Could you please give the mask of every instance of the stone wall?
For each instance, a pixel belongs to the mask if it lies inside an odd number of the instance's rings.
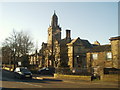
[[[111,60],[107,60],[106,58],[106,54],[109,52],[91,52],[87,53],[87,58],[86,56],[87,60],[87,67],[90,73],[91,71],[91,69],[94,68],[99,67],[99,72],[97,73],[102,74],[103,73],[103,69],[106,68],[112,68],[113,66],[113,61]],[[98,55],[97,59],[93,59],[92,56],[94,54],[98,54]]]
[[[68,47],[68,55],[69,59],[68,64],[70,67],[71,69],[73,66],[73,47],[74,46],[70,45]]]
[[[115,68],[120,68],[120,67],[118,67],[118,61],[120,64],[120,40],[112,40],[111,43],[111,48],[113,56],[113,67]]]

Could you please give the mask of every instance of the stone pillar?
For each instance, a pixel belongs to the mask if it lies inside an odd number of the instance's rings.
[[[119,61],[120,57],[119,59],[120,55],[120,36],[116,37],[114,37],[110,38],[111,44],[111,48],[113,59],[113,68],[120,68],[118,65],[120,65],[117,63],[120,63],[120,59]]]

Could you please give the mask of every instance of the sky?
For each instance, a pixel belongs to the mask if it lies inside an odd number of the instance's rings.
[[[5,38],[9,37],[13,30],[13,29],[17,31],[21,31],[21,30],[25,32],[31,36],[34,42],[35,46],[39,48],[40,50],[42,42],[47,42],[47,31],[51,21],[51,18],[55,10],[58,17],[58,22],[60,26],[62,29],[62,38],[64,38],[66,34],[65,30],[68,29],[72,30],[71,31],[71,38],[73,39],[79,37],[82,39],[86,39],[87,40],[91,43],[94,43],[95,40],[99,41],[102,45],[111,43],[110,42],[109,40],[111,36],[112,37],[118,36],[118,3],[116,2],[1,2],[0,5],[0,45],[1,45]]]

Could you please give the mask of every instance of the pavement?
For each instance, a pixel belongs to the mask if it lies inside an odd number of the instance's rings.
[[[75,83],[89,83],[93,84],[91,83],[96,84],[101,84],[108,85],[109,82],[109,85],[115,85],[119,83],[116,81],[110,81],[112,82],[106,81],[97,80],[93,81],[83,80],[78,80],[67,78],[62,79],[64,78],[55,78],[54,76],[46,75],[42,76],[44,75],[33,74],[33,79],[38,79],[43,80],[47,79],[52,80],[60,80],[64,82]]]
[[[59,88],[63,87],[66,88],[64,87],[69,88],[83,88],[81,87],[86,88],[99,88],[97,87],[103,88],[107,88],[105,87],[110,88],[108,87],[113,88],[117,88],[118,86],[118,82],[104,82],[99,80],[95,81],[76,80],[68,78],[61,78],[57,77],[55,78],[54,76],[46,75],[33,74],[33,78],[32,80],[26,79],[28,80],[24,80],[14,79],[13,74],[13,72],[6,70],[6,72],[5,70],[3,74],[2,72],[3,78],[2,77],[3,82],[2,83],[3,87],[11,87],[28,88],[28,87],[31,88],[35,87],[44,88],[42,87],[48,88],[52,88],[59,87]]]
[[[118,82],[116,81],[110,81],[112,82],[106,81],[97,80],[93,81],[83,80],[78,80],[67,78],[60,78],[48,75],[45,75],[33,74],[33,79],[44,80],[48,80],[48,79],[52,81],[57,80],[64,81],[62,82],[76,83],[89,83],[93,84],[91,83],[96,84],[101,84],[108,85],[109,82],[109,85],[116,85],[117,84],[118,86]],[[11,71],[7,70],[6,71],[13,73]],[[119,81],[119,83],[120,83],[120,82]]]

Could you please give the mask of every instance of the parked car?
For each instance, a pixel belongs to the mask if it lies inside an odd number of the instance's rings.
[[[15,77],[20,79],[25,78],[32,78],[32,73],[26,68],[28,67],[17,67],[14,71]]]
[[[38,74],[45,75],[53,75],[55,72],[55,68],[48,67],[44,67],[38,70]]]

